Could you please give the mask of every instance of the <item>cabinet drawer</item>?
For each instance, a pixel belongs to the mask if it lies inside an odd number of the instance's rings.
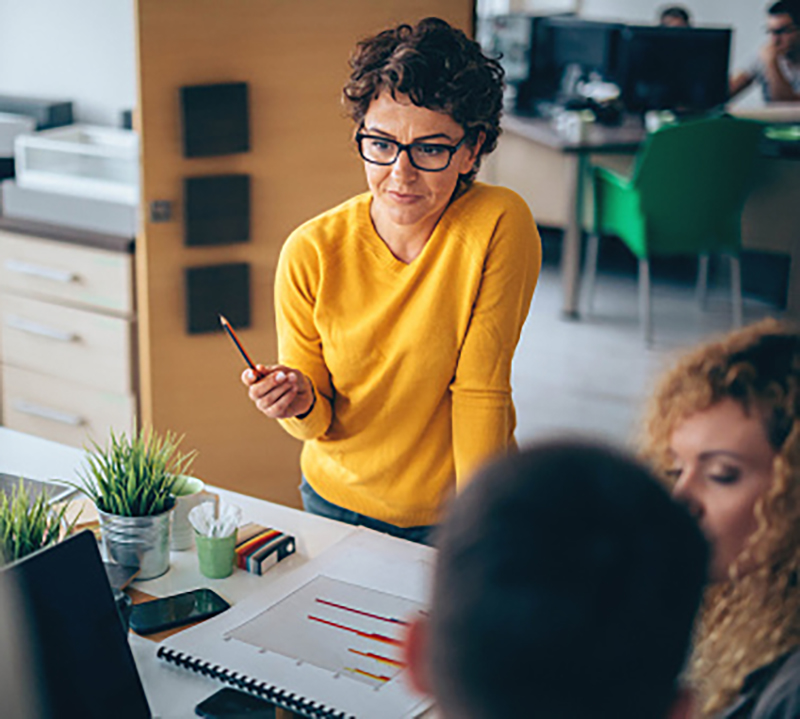
[[[135,414],[135,404],[132,396],[94,390],[33,372],[4,366],[2,370],[3,390],[3,422],[9,428],[73,446],[84,447],[90,438],[105,446],[109,430],[131,432]]]
[[[81,305],[129,315],[133,314],[133,288],[132,257],[126,254],[26,236],[0,230],[0,285],[4,290]]]
[[[32,299],[5,294],[0,297],[0,315],[2,319],[2,346],[0,354],[3,363],[18,368],[31,370],[93,388],[123,394],[131,394],[133,390],[131,363],[132,326],[130,321],[89,311],[60,306]]]

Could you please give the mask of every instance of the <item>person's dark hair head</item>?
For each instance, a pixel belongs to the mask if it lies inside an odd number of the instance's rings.
[[[687,26],[691,25],[691,17],[689,12],[685,7],[678,5],[666,6],[661,10],[659,18],[661,24],[666,24],[669,20],[676,21]]]
[[[437,539],[439,551],[429,623],[427,672],[432,689],[446,716],[479,719],[501,716],[539,716],[554,719],[636,719],[664,716],[676,696],[677,679],[688,653],[691,630],[707,575],[708,546],[694,520],[641,465],[609,449],[573,441],[537,445],[486,467],[455,501]]]
[[[769,6],[767,10],[767,15],[789,15],[791,18],[793,23],[800,26],[800,0],[779,0]]]
[[[470,182],[478,169],[481,157],[494,149],[500,132],[504,72],[499,62],[484,55],[478,43],[471,40],[460,30],[437,18],[425,18],[413,27],[405,23],[359,42],[350,60],[352,71],[343,91],[345,103],[350,115],[357,125],[361,124],[372,101],[387,89],[393,96],[406,95],[417,106],[448,114],[463,127],[469,144],[474,145],[482,131],[484,139],[473,170],[461,179]]]

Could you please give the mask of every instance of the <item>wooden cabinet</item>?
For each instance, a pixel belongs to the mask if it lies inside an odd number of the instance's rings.
[[[82,238],[96,246],[86,246],[60,239],[56,227],[44,231],[51,236],[42,236],[41,228],[5,229],[0,225],[0,378],[2,382],[2,420],[7,427],[75,446],[84,446],[91,437],[104,443],[110,429],[131,431],[136,413],[137,374],[136,370],[132,240],[89,235]]]

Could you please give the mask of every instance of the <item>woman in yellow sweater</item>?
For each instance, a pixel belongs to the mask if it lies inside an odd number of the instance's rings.
[[[514,447],[515,417],[510,384],[511,363],[539,273],[542,252],[535,224],[525,203],[512,191],[473,182],[481,158],[496,147],[502,102],[502,69],[459,30],[431,17],[414,27],[402,25],[359,43],[351,60],[352,72],[343,94],[357,128],[355,139],[364,164],[369,191],[305,223],[288,238],[279,257],[275,293],[280,364],[245,372],[242,377],[257,408],[303,442],[301,491],[306,510],[417,541],[426,541],[448,495],[485,459]]]

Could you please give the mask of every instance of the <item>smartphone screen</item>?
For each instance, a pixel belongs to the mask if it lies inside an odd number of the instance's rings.
[[[139,634],[148,634],[183,625],[211,617],[229,608],[230,604],[215,592],[206,588],[202,588],[175,595],[135,605],[132,610],[130,621],[130,627]]]
[[[198,704],[195,709],[196,715],[210,719],[276,719],[275,706],[264,700],[244,692],[229,688],[223,688]]]

